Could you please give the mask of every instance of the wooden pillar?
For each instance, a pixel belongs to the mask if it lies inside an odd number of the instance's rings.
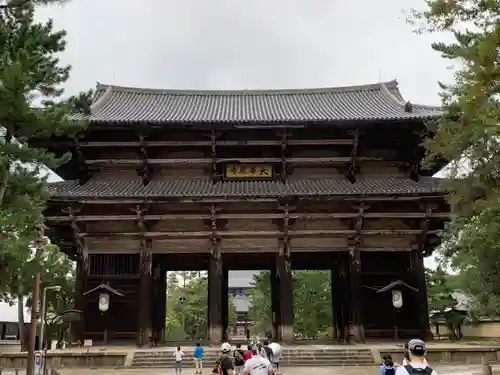
[[[365,336],[362,315],[362,295],[361,272],[361,260],[359,248],[356,246],[352,246],[349,251],[349,263],[350,267],[349,271],[350,293],[350,305],[349,328],[349,338],[356,343],[361,343],[365,341]]]
[[[279,307],[279,335],[283,343],[290,344],[293,342],[293,322],[294,318],[293,309],[292,269],[291,268],[289,243],[286,241],[281,241],[280,251],[276,259],[276,270],[278,278],[280,302]]]
[[[228,341],[229,339],[228,329],[229,317],[229,298],[228,279],[228,275],[229,271],[227,267],[223,267],[223,271],[221,287],[222,307],[222,325],[223,341]]]
[[[350,300],[349,261],[349,257],[347,253],[343,252],[339,254],[339,268],[338,272],[339,292],[339,314],[337,318],[337,324],[339,328],[339,337],[347,341],[348,339],[348,327],[350,311]]]
[[[141,239],[140,252],[140,269],[139,292],[139,296],[138,317],[139,321],[138,328],[139,329],[138,336],[138,346],[141,347],[149,343],[152,336],[152,266],[152,261],[151,240]]]
[[[331,335],[334,340],[339,338],[339,334],[341,330],[342,325],[339,325],[339,317],[341,314],[341,303],[339,286],[340,282],[340,275],[339,268],[338,264],[333,264],[330,273],[330,284],[331,292],[332,314],[332,330]]]
[[[79,255],[77,261],[75,287],[74,304],[74,308],[82,312],[80,316],[80,320],[72,325],[73,329],[73,338],[81,344],[79,345],[83,345],[85,337],[85,312],[87,308],[87,298],[83,295],[87,290],[87,278],[88,262],[88,258],[83,255]]]
[[[429,314],[427,294],[427,287],[425,277],[425,272],[422,252],[418,250],[411,250],[412,277],[413,283],[418,290],[416,293],[417,297],[418,315],[417,320],[421,339],[426,340],[432,339],[429,323]]]
[[[157,341],[162,342],[165,340],[165,333],[166,311],[166,271],[163,266],[160,266],[159,290],[160,292],[159,305],[160,303],[159,314],[159,319],[162,319],[159,323],[158,330],[159,336]]]
[[[222,305],[223,267],[223,262],[218,241],[213,241],[212,252],[209,260],[208,279],[208,311],[209,339],[212,344],[217,345],[221,343],[223,338]]]
[[[271,309],[272,331],[273,341],[281,341],[280,332],[279,330],[281,314],[280,307],[279,281],[276,268],[272,269],[270,274],[271,294]]]

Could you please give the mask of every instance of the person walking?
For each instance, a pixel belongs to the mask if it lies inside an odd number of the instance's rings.
[[[243,375],[274,375],[274,371],[270,361],[266,358],[260,355],[260,349],[255,345],[252,349],[252,358],[245,363]]]
[[[408,342],[407,349],[408,359],[407,364],[402,366],[398,367],[395,374],[398,375],[438,375],[438,373],[427,365],[425,360],[426,346],[423,340],[417,339],[413,339]]]
[[[196,343],[196,345],[194,351],[195,372],[195,374],[197,374],[202,375],[203,371],[203,365],[204,349],[201,345],[200,343]]]
[[[233,359],[231,353],[232,348],[230,344],[226,342],[221,345],[220,355],[216,362],[216,366],[212,372],[212,374],[229,375],[233,375],[233,368],[234,370]]]
[[[241,344],[237,344],[236,349],[233,353],[234,361],[234,368],[236,375],[242,375],[245,362],[244,356],[244,352],[241,348]]]
[[[176,363],[175,370],[176,374],[179,375],[182,373],[182,363],[184,356],[184,354],[179,345],[175,351],[174,351],[173,355],[175,358]]]

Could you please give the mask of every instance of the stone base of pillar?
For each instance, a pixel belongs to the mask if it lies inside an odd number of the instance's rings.
[[[365,337],[364,326],[359,324],[357,324],[349,323],[348,330],[348,334],[347,341],[350,343],[364,343],[365,341]]]
[[[282,343],[285,344],[292,344],[294,340],[293,327],[293,325],[280,325],[279,329],[281,333],[281,337],[280,338]]]
[[[219,345],[222,343],[223,337],[223,331],[221,326],[212,325],[209,327],[210,343],[214,345]]]

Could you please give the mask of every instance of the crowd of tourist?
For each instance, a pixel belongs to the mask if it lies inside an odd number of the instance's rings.
[[[212,371],[212,375],[273,375],[278,374],[282,351],[281,346],[277,343],[265,341],[261,344],[260,342],[252,342],[243,349],[240,343],[234,348],[228,343],[223,343],[220,349],[220,353],[216,361],[215,366]],[[436,371],[429,367],[425,358],[426,348],[425,342],[419,339],[412,339],[405,346],[405,355],[402,364],[395,363],[391,356],[384,356],[383,361],[379,369],[379,375],[438,375]],[[203,375],[203,361],[205,357],[204,349],[198,342],[194,349],[195,375]],[[184,353],[179,346],[173,354],[176,360],[176,374],[181,375],[183,366]]]

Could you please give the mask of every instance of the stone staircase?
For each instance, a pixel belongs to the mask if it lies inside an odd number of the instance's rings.
[[[371,350],[367,348],[343,348],[327,347],[321,348],[306,347],[302,348],[294,348],[284,349],[280,366],[293,367],[339,366],[373,366],[375,363]],[[158,349],[156,350],[136,350],[131,366],[133,368],[175,368],[175,360],[173,354],[173,350]],[[217,348],[205,348],[206,358],[203,365],[207,369],[211,369],[214,365],[219,352]],[[189,368],[194,367],[191,353],[193,349],[182,348],[186,354],[183,366]]]

